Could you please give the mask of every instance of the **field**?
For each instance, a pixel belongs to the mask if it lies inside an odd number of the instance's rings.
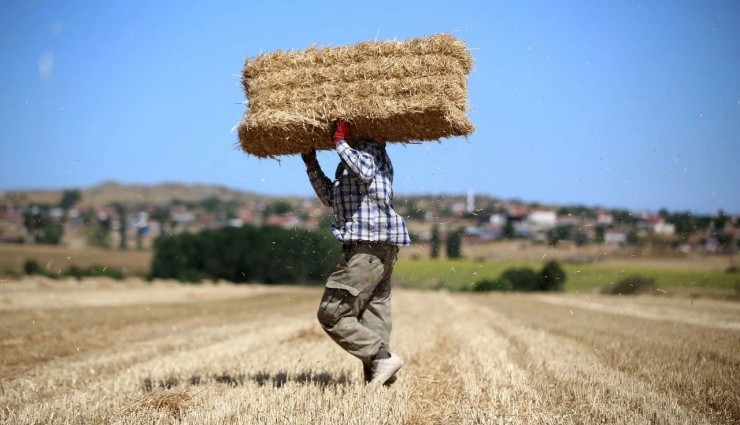
[[[360,364],[337,348],[322,332],[314,319],[321,288],[215,284],[185,286],[170,282],[87,280],[82,281],[27,278],[21,281],[0,282],[0,422],[10,424],[55,423],[191,423],[204,424],[239,423],[413,424],[572,423],[740,423],[740,303],[728,301],[674,297],[613,297],[574,293],[546,295],[451,293],[395,289],[393,349],[408,361],[391,388],[366,387],[361,381]]]
[[[592,292],[628,276],[637,275],[655,278],[656,285],[666,294],[723,296],[736,299],[740,293],[740,273],[731,273],[698,267],[690,268],[666,262],[655,263],[622,261],[618,263],[593,263],[579,264],[561,263],[568,276],[563,289],[570,292]],[[539,272],[544,262],[539,261],[509,261],[505,262],[458,260],[432,260],[420,259],[399,261],[395,270],[395,278],[405,285],[420,288],[442,288],[454,290],[469,288],[471,284],[483,278],[495,278],[508,268],[527,267]]]
[[[396,269],[395,276],[399,285],[415,288],[443,288],[455,290],[468,287],[481,278],[497,276],[506,269],[512,267],[530,267],[537,270],[549,259],[558,259],[568,274],[565,289],[572,292],[590,292],[630,275],[654,277],[658,286],[666,293],[686,295],[715,296],[737,299],[740,294],[740,273],[725,273],[725,269],[729,264],[727,256],[641,256],[631,251],[593,245],[577,249],[560,249],[541,244],[535,245],[524,242],[499,242],[488,244],[464,246],[465,260],[428,260],[428,247],[420,245],[402,249]],[[0,244],[0,276],[19,274],[26,260],[33,259],[50,272],[63,274],[72,264],[78,267],[105,266],[120,269],[126,274],[143,277],[148,274],[153,253],[149,251],[126,251],[35,245]]]
[[[73,248],[61,246],[41,245],[0,244],[0,274],[11,272],[17,273],[21,271],[25,260],[35,260],[44,268],[56,273],[62,273],[72,265],[85,268],[95,266],[101,266],[114,267],[121,270],[127,275],[145,276],[149,273],[152,251],[114,251],[91,247]]]

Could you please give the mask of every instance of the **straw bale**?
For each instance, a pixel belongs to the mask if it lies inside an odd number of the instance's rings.
[[[371,138],[382,141],[403,143],[436,140],[444,137],[469,135],[474,129],[465,112],[468,106],[466,79],[472,69],[472,58],[464,43],[448,34],[413,39],[403,42],[392,41],[364,42],[351,46],[312,48],[295,52],[276,51],[245,61],[242,78],[243,87],[247,97],[247,111],[238,127],[240,145],[247,153],[262,157],[296,154],[311,149],[332,149],[331,134],[332,123],[339,118],[351,121],[354,128],[347,139]]]

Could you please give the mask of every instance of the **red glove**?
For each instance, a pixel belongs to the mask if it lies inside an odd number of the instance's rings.
[[[340,119],[335,122],[335,128],[333,134],[333,142],[336,146],[340,141],[345,140],[350,131],[352,126],[349,122]]]

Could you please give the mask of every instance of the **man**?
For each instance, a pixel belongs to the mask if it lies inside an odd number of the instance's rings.
[[[362,360],[366,382],[375,385],[391,384],[395,380],[395,373],[405,364],[401,358],[390,351],[391,315],[391,275],[397,256],[399,246],[410,245],[410,240],[404,220],[392,208],[392,191],[393,169],[383,143],[372,140],[360,140],[350,145],[345,140],[352,127],[347,121],[338,120],[335,125],[333,140],[340,159],[333,182],[321,171],[314,149],[302,155],[310,181],[319,199],[334,210],[333,233],[343,245],[335,268],[328,278],[317,316],[320,323],[328,335],[346,351]]]

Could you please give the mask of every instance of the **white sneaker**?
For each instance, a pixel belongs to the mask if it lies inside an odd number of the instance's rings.
[[[404,364],[404,360],[392,353],[390,353],[391,357],[384,359],[376,360],[372,361],[373,368],[372,373],[372,378],[370,382],[371,385],[384,385]]]

